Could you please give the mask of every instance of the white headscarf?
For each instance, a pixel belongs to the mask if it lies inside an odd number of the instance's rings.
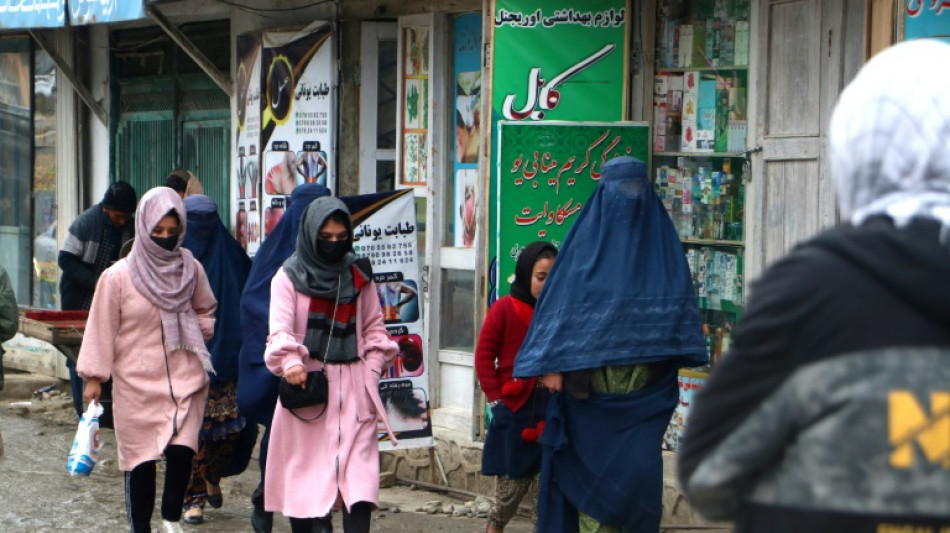
[[[950,46],[939,41],[922,39],[901,43],[882,52],[870,60],[841,94],[832,116],[830,127],[831,166],[842,216],[859,226],[871,215],[886,214],[901,228],[915,217],[935,219],[942,224],[942,240],[950,234]]]

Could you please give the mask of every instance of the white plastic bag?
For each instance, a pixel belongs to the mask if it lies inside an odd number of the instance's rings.
[[[97,402],[91,402],[81,418],[78,427],[67,461],[67,470],[72,475],[89,476],[98,460],[100,448],[99,416],[103,413],[103,407]]]

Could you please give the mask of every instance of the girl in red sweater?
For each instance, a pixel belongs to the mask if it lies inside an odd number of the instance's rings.
[[[543,421],[548,392],[543,388],[537,387],[537,378],[513,380],[512,371],[517,353],[527,333],[537,299],[558,251],[552,244],[538,241],[525,247],[518,258],[509,296],[503,297],[492,305],[483,324],[475,353],[475,366],[481,386],[491,407],[492,419],[488,429],[482,457],[482,475],[497,475],[495,503],[488,515],[487,533],[501,533],[539,472],[542,448],[535,442],[540,432],[539,423]]]

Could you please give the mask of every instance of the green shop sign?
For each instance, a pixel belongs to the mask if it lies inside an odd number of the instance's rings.
[[[568,231],[600,180],[602,165],[611,158],[628,154],[648,163],[650,143],[650,128],[645,122],[569,122],[557,121],[532,123],[501,121],[498,127],[497,207],[498,297],[508,293],[515,270],[517,258],[524,246],[534,241],[545,240],[559,247]]]

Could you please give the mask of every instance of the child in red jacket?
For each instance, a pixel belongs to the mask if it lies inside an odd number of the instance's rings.
[[[497,476],[495,502],[489,514],[487,533],[501,533],[539,472],[541,448],[536,441],[542,427],[548,392],[543,388],[537,387],[537,378],[512,379],[512,371],[517,353],[527,333],[537,299],[558,251],[552,244],[539,241],[526,246],[519,256],[509,296],[501,297],[490,309],[482,326],[475,354],[475,366],[481,386],[491,407],[492,419],[488,429],[482,457],[482,474]]]

